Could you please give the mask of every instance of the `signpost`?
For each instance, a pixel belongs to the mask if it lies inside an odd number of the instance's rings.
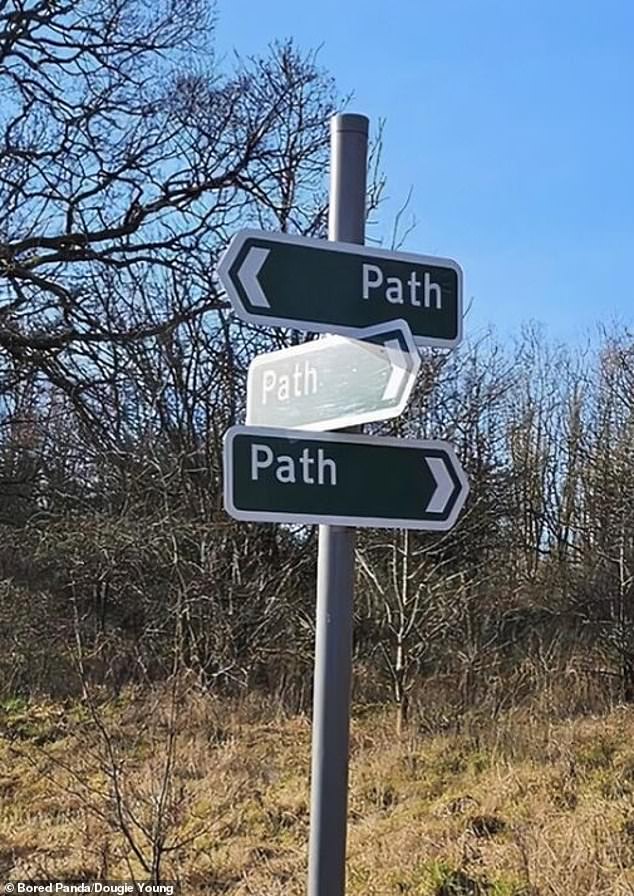
[[[236,313],[249,322],[271,326],[286,326],[314,332],[327,332],[355,336],[357,329],[399,319],[407,321],[417,344],[450,348],[456,346],[462,339],[462,274],[460,266],[454,260],[376,249],[344,242],[332,242],[279,233],[245,230],[235,235],[219,265],[218,274]]]
[[[355,530],[348,527],[320,525],[318,535],[312,742],[311,749],[310,814],[308,861],[308,896],[345,896],[350,715],[352,666]],[[328,233],[329,240],[345,240],[351,243],[363,243],[365,234],[367,153],[369,120],[363,115],[341,114],[331,118],[331,146]]]
[[[439,530],[447,530],[453,526],[468,494],[468,482],[451,445],[441,441],[421,441],[337,433],[312,433],[272,428],[235,426],[229,429],[225,437],[225,509],[237,519],[274,522]]]
[[[338,336],[329,336],[294,347],[257,356],[249,367],[247,386],[247,424],[318,430],[337,429],[398,416],[405,409],[420,366],[420,357],[407,324],[397,320],[391,325],[381,325],[358,332],[359,340]]]
[[[248,372],[247,423],[267,425],[234,426],[225,434],[224,459],[225,508],[236,519],[288,523],[319,524],[308,887],[308,896],[344,896],[346,839],[355,526],[448,531],[454,524],[468,494],[468,482],[452,447],[444,442],[371,437],[359,434],[306,431],[349,427],[398,415],[407,404],[420,363],[415,345],[454,348],[462,339],[462,271],[453,260],[379,250],[364,246],[368,124],[366,116],[342,113],[331,120],[331,172],[328,241],[250,230],[235,235],[217,271],[237,315],[252,323],[339,334],[254,359]]]

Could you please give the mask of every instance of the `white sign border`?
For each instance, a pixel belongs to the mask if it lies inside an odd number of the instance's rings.
[[[266,326],[291,328],[306,332],[337,334],[354,338],[361,328],[332,324],[322,324],[300,319],[280,318],[251,312],[246,309],[231,279],[230,270],[237,256],[248,239],[256,239],[329,251],[370,256],[374,258],[448,268],[457,274],[457,333],[455,339],[419,336],[412,334],[415,343],[419,346],[453,349],[461,343],[463,338],[463,272],[461,266],[453,259],[378,249],[371,246],[317,239],[289,234],[264,231],[253,229],[245,229],[235,233],[217,265],[217,273],[235,313],[242,319],[249,323]],[[381,322],[388,325],[391,319]]]
[[[407,353],[411,359],[411,370],[407,371],[408,380],[398,404],[384,409],[377,408],[361,413],[344,415],[290,427],[290,429],[320,432],[392,419],[401,415],[407,406],[421,365],[421,359],[410,329],[406,321],[400,319],[357,330],[353,341],[366,342],[370,345],[377,344],[368,342],[369,337],[398,331],[402,335],[407,347],[403,354]],[[254,394],[253,380],[256,369],[275,362],[275,356],[291,357],[295,355],[303,356],[330,346],[351,341],[353,337],[334,334],[310,341],[302,344],[256,356],[250,363],[247,376],[247,399],[246,426],[259,426],[251,422],[250,417]]]
[[[371,528],[406,529],[428,531],[447,531],[453,528],[469,493],[469,482],[452,445],[444,440],[417,440],[343,433],[317,433],[303,430],[253,426],[233,425],[224,434],[224,479],[223,486],[224,506],[227,513],[234,518],[241,521],[289,523],[308,525],[319,524]],[[236,507],[233,498],[233,440],[240,435],[286,438],[293,441],[322,441],[390,445],[396,447],[426,449],[445,451],[453,464],[453,469],[461,485],[458,497],[447,520],[416,520],[367,517],[357,517],[277,512],[273,511],[243,511]]]

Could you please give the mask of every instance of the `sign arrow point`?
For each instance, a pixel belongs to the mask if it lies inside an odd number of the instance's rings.
[[[435,481],[436,487],[427,505],[427,512],[432,513],[443,513],[445,510],[454,490],[454,483],[444,460],[442,457],[427,457],[426,462]]]
[[[384,345],[391,368],[390,372],[382,397],[382,401],[394,400],[399,394],[403,380],[408,376],[408,355],[402,348],[398,339],[392,339],[385,342]]]
[[[260,271],[271,251],[261,247],[251,247],[248,252],[238,271],[237,276],[251,304],[260,308],[271,308],[270,304],[263,291],[258,279]]]

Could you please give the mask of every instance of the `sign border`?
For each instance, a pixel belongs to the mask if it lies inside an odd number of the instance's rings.
[[[454,339],[412,335],[415,343],[419,346],[453,349],[461,343],[463,338],[463,272],[459,263],[452,259],[379,249],[370,246],[260,230],[248,228],[235,233],[219,260],[216,271],[234,311],[242,319],[249,323],[273,327],[285,327],[307,332],[327,333],[352,337],[361,328],[342,325],[314,323],[305,319],[280,318],[251,312],[246,308],[230,276],[231,268],[247,239],[255,239],[290,245],[296,245],[328,251],[370,256],[380,259],[449,268],[457,274],[457,333]],[[383,322],[387,325],[391,323],[390,319]]]
[[[429,531],[447,531],[453,528],[469,494],[469,481],[452,445],[444,440],[424,440],[342,433],[318,433],[306,430],[253,426],[233,425],[224,434],[224,477],[223,488],[224,508],[229,515],[241,521],[289,523],[308,525],[318,524],[370,528],[407,529]],[[268,511],[244,511],[236,507],[233,500],[233,440],[240,435],[286,438],[292,441],[317,441],[391,445],[395,447],[427,449],[445,451],[453,460],[453,470],[461,487],[448,518],[444,520],[414,520],[371,517],[334,516],[322,514],[309,514]]]
[[[320,432],[362,424],[389,420],[401,415],[407,406],[421,366],[421,358],[409,326],[406,321],[399,319],[357,330],[355,337],[332,334],[299,345],[257,355],[248,366],[247,381],[246,426],[260,426],[249,421],[250,410],[253,403],[250,399],[254,392],[253,383],[255,369],[274,362],[273,357],[280,354],[287,358],[296,355],[301,357],[319,350],[324,344],[343,343],[350,341],[366,342],[370,345],[376,344],[369,341],[369,337],[391,333],[397,331],[401,334],[407,347],[403,352],[412,358],[411,368],[408,372],[408,384],[403,390],[403,394],[397,405],[382,410],[378,408],[353,415],[343,415],[290,428],[294,431],[299,430]]]

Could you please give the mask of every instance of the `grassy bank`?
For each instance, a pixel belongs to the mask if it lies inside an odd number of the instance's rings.
[[[0,878],[96,876],[179,879],[183,892],[267,896],[305,893],[310,725],[305,717],[289,717],[254,699],[235,704],[187,692],[151,694],[128,692],[117,701],[93,706],[8,703],[0,711]],[[392,716],[380,708],[356,712],[352,734],[348,894],[362,896],[623,896],[634,893],[634,709],[618,709],[603,717],[583,717],[549,723],[527,710],[510,714],[495,724],[466,725],[461,732],[430,735],[415,727],[397,741]]]

